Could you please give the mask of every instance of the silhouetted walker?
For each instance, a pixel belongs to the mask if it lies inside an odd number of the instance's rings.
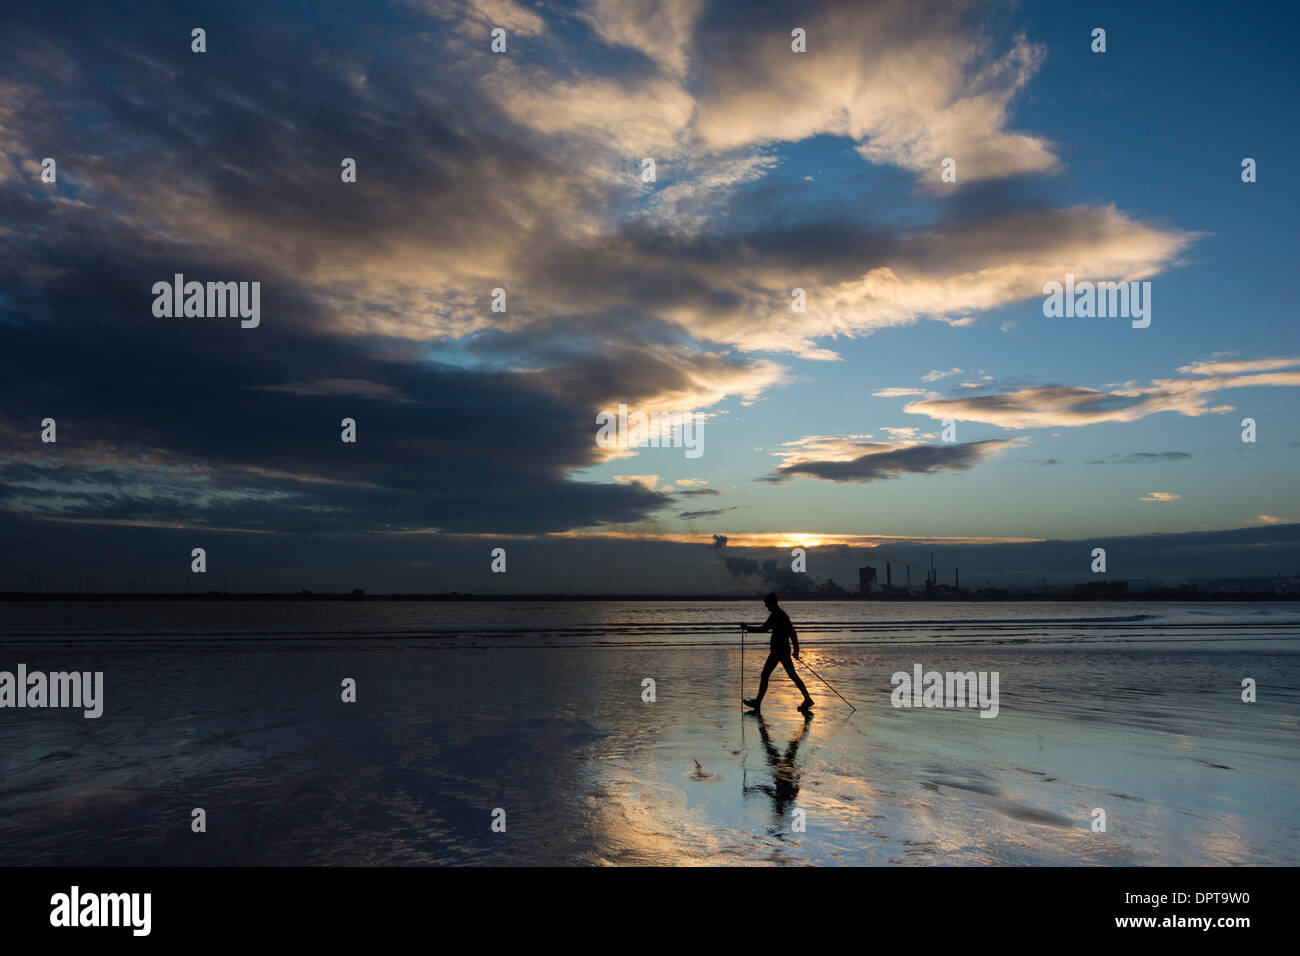
[[[814,706],[814,702],[794,667],[791,657],[793,644],[793,657],[798,658],[800,653],[797,634],[786,612],[778,606],[778,599],[776,593],[770,593],[765,597],[764,602],[769,611],[769,616],[764,624],[758,626],[742,625],[745,629],[760,632],[771,632],[769,655],[762,669],[759,689],[756,698],[742,700],[744,704],[756,711],[760,709],[762,701],[768,689],[769,678],[778,663],[782,665],[790,678],[803,695],[804,700],[797,709],[806,713]]]

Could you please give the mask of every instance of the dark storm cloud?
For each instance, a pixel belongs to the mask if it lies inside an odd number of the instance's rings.
[[[385,240],[418,241],[432,269],[443,254],[500,241],[502,224],[542,210],[519,185],[562,174],[555,162],[522,146],[439,57],[429,56],[423,84],[400,66],[433,40],[395,41],[403,58],[368,57],[362,86],[348,36],[322,34],[303,46],[302,26],[251,14],[197,17],[181,7],[80,11],[74,24],[31,10],[17,13],[2,47],[24,109],[10,120],[7,137],[58,156],[64,193],[53,202],[22,180],[0,183],[0,217],[22,228],[0,234],[5,253],[0,269],[0,393],[4,410],[3,506],[47,516],[286,530],[406,529],[538,531],[637,520],[668,500],[641,487],[572,482],[564,475],[598,460],[592,417],[581,388],[560,397],[521,376],[435,364],[399,335],[342,335],[335,287],[304,278],[333,256],[382,255]],[[180,272],[188,279],[260,281],[262,325],[247,331],[232,319],[155,318],[151,286]],[[357,156],[363,172],[355,190],[338,187],[341,155]],[[573,359],[574,381],[590,379],[605,359],[594,353]],[[481,122],[471,127],[440,108],[454,100],[469,102]],[[208,28],[209,54],[189,52],[189,29],[200,21]],[[38,423],[47,416],[58,421],[58,445],[40,444]],[[357,419],[358,443],[340,442],[341,418]],[[254,247],[269,241],[284,251],[272,259]],[[585,190],[576,184],[568,195],[581,205]],[[346,302],[368,297],[353,285]],[[388,303],[370,303],[381,320]]]
[[[380,343],[311,335],[315,306],[266,269],[220,267],[215,275],[263,275],[263,325],[251,331],[228,319],[154,319],[149,286],[175,269],[192,276],[214,275],[211,264],[150,257],[147,247],[128,260],[84,240],[43,246],[64,268],[36,289],[0,265],[28,307],[0,330],[0,358],[11,451],[26,457],[5,469],[7,499],[59,466],[69,487],[84,450],[96,449],[95,466],[105,485],[143,452],[170,464],[196,463],[217,469],[213,483],[247,489],[249,496],[205,501],[205,485],[192,480],[193,498],[160,502],[131,491],[164,481],[183,487],[186,471],[123,480],[108,501],[90,494],[79,508],[70,492],[62,516],[194,521],[216,525],[287,529],[420,528],[533,531],[635,519],[668,500],[638,487],[569,483],[563,474],[594,459],[594,427],[586,410],[525,388],[515,377],[393,357]],[[381,383],[405,399],[394,403],[387,394],[302,394],[291,385],[325,376]],[[36,425],[48,415],[59,423],[58,445],[41,445]],[[348,416],[357,420],[358,443],[340,442],[340,420]],[[247,469],[286,473],[299,479],[260,474]],[[277,316],[291,313],[296,321],[281,324]]]
[[[265,269],[264,316],[293,309],[299,321],[284,326],[269,318],[257,330],[244,330],[228,319],[153,319],[149,285],[174,265],[191,275],[212,274],[198,264],[116,259],[105,250],[87,251],[84,241],[74,247],[46,246],[68,268],[32,294],[23,321],[8,321],[0,332],[0,373],[7,424],[4,503],[33,496],[33,489],[62,485],[60,516],[176,521],[238,527],[347,530],[358,527],[533,531],[637,519],[668,500],[638,487],[569,483],[563,474],[594,460],[594,428],[585,409],[530,391],[508,374],[476,372],[425,362],[400,361],[360,342],[310,335],[311,304],[282,295]],[[405,400],[378,395],[264,392],[325,374],[383,383]],[[39,422],[47,416],[58,421],[58,444],[39,442]],[[340,421],[346,416],[357,420],[358,443],[340,442]],[[136,471],[142,455],[175,470]],[[198,477],[183,465],[200,466],[215,473]],[[213,489],[241,489],[224,497],[208,493]],[[148,492],[170,486],[161,500]]]
[[[63,507],[61,516],[170,520],[259,528],[346,530],[363,527],[533,531],[636,519],[669,500],[639,487],[572,483],[562,476],[593,459],[593,428],[585,411],[523,389],[509,377],[428,364],[393,363],[362,354],[350,354],[346,344],[311,339],[269,326],[260,341],[285,359],[270,369],[239,347],[203,349],[200,339],[207,335],[239,336],[240,330],[171,327],[174,336],[142,337],[130,351],[106,361],[103,336],[62,336],[56,322],[6,330],[9,348],[1,358],[11,424],[9,449],[23,459],[5,467],[5,499],[16,497],[33,480],[61,475],[75,499],[76,471],[89,469],[114,489],[108,501],[88,497],[84,507]],[[266,394],[256,388],[324,368],[344,370],[397,387],[411,401],[398,403],[363,396]],[[58,445],[41,445],[37,425],[47,415],[59,423]],[[128,477],[143,453],[174,469]],[[169,504],[132,491],[174,485],[177,499]],[[340,421],[347,416],[356,420],[358,441],[347,445],[340,440]],[[245,490],[250,497],[207,498],[208,487]],[[193,464],[216,471],[210,477],[189,472]],[[93,462],[80,460],[87,449],[96,453]]]

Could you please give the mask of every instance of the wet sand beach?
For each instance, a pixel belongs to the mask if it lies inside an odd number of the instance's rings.
[[[753,608],[677,603],[293,606],[10,606],[0,619],[0,669],[104,671],[104,715],[93,720],[71,710],[0,710],[0,864],[25,864],[496,864],[1293,865],[1300,861],[1300,613],[1287,605],[871,605],[860,602],[789,604],[811,665],[857,706],[856,714],[805,671],[817,708],[809,721],[795,711],[799,696],[778,669],[762,718],[742,714],[739,635],[733,623]],[[977,708],[893,707],[891,675],[918,665],[927,670],[998,672],[998,716],[982,719]],[[745,693],[754,691],[765,642],[750,637]],[[191,810],[206,810],[207,833],[191,832]],[[1257,681],[1258,702],[1242,703],[1241,681]],[[343,679],[356,681],[356,703],[341,701]],[[505,810],[505,833],[491,830],[497,809]],[[1105,812],[1106,832],[1092,830],[1097,808]]]

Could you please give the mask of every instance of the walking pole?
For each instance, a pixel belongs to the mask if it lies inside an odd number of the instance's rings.
[[[806,668],[843,701],[851,708],[851,711],[856,712],[856,708],[831,685],[823,678],[808,664],[800,658],[795,658]]]
[[[740,624],[741,638],[741,660],[740,673],[741,695],[743,705],[744,683],[744,652],[746,628],[744,624]]]

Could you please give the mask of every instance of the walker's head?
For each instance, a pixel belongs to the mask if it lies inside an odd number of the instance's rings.
[[[764,599],[765,605],[770,609],[776,608],[778,605],[778,598],[775,592],[766,595]]]

